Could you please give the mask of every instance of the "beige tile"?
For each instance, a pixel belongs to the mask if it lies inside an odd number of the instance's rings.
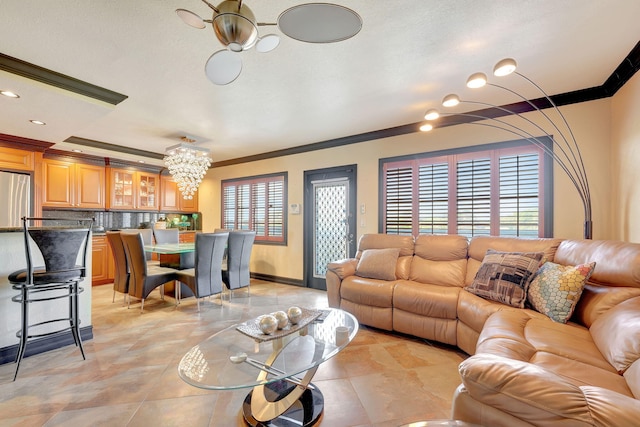
[[[254,280],[250,296],[243,290],[236,292],[231,302],[203,301],[198,313],[194,299],[185,300],[177,307],[169,296],[163,302],[155,292],[145,303],[145,311],[141,315],[138,302],[127,309],[119,295],[113,304],[111,285],[93,287],[93,339],[85,342],[86,361],[74,345],[27,358],[23,362],[18,380],[13,382],[14,363],[0,365],[0,426],[111,425],[133,426],[142,425],[244,426],[241,410],[243,401],[250,390],[210,391],[189,386],[177,376],[177,365],[186,351],[221,329],[262,314],[297,306],[327,308],[326,292]],[[353,342],[343,351],[320,367],[313,381],[325,397],[325,409],[320,426],[396,426],[417,420],[448,417],[453,393],[459,382],[457,366],[466,356],[454,348],[431,343],[418,339],[362,326]]]

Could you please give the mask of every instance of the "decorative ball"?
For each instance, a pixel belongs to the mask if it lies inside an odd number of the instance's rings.
[[[277,328],[282,329],[287,326],[287,325],[289,321],[288,314],[283,311],[278,311],[274,313],[271,314],[277,319],[278,323]]]
[[[302,315],[302,311],[299,307],[293,306],[288,309],[287,314],[289,321],[293,324],[297,324],[300,319],[301,319]]]
[[[278,320],[272,315],[265,315],[260,318],[259,325],[260,329],[265,335],[269,335],[276,331],[278,327]]]

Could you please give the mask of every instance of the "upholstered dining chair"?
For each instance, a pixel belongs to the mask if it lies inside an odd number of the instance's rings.
[[[230,298],[233,290],[238,288],[247,287],[247,293],[250,293],[250,278],[249,263],[253,244],[255,240],[256,231],[234,230],[229,233],[227,255],[227,269],[222,271],[222,279],[226,286],[230,291]]]
[[[130,274],[129,287],[129,300],[128,305],[130,307],[131,297],[141,299],[141,312],[143,312],[145,299],[154,289],[176,279],[177,270],[170,268],[152,265],[148,265],[146,261],[144,247],[143,238],[140,233],[123,233],[121,236],[123,243]],[[164,291],[161,289],[162,298],[164,298]]]
[[[107,231],[106,236],[110,246],[114,259],[115,268],[114,277],[112,302],[115,302],[115,298],[116,292],[123,293],[125,304],[127,301],[129,286],[129,282],[130,274],[123,242],[119,231]]]
[[[142,229],[120,229],[121,234],[140,234],[142,237],[144,245],[153,245],[153,233],[152,229],[148,228]],[[159,265],[159,261],[152,259],[153,254],[149,252],[145,252],[145,258],[149,265]]]
[[[200,311],[200,298],[220,293],[222,302],[222,278],[221,271],[223,258],[229,235],[229,233],[198,233],[195,237],[195,267],[190,269],[180,270],[177,274],[177,280],[185,284],[191,291],[196,298],[198,311]]]

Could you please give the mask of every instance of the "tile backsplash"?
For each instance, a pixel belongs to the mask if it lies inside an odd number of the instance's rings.
[[[202,216],[201,212],[190,214],[131,211],[133,212],[118,211],[85,211],[67,210],[43,209],[43,217],[48,218],[62,217],[67,218],[95,218],[95,228],[98,230],[102,229],[106,230],[110,230],[132,228],[151,228],[158,221],[165,220],[167,228],[179,228],[182,230],[202,230]]]

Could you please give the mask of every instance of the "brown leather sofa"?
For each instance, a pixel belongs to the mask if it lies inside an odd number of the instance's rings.
[[[330,262],[326,277],[329,306],[341,308],[355,315],[362,324],[408,334],[457,346],[470,355],[459,367],[462,382],[453,397],[452,418],[487,426],[640,426],[640,244],[609,241],[475,237],[469,242],[465,237],[450,235],[422,235],[415,239],[409,236],[370,234],[361,237],[356,258]],[[576,265],[596,261],[596,266],[568,324],[556,323],[544,315],[528,308],[521,309],[481,298],[463,289],[472,283],[488,249],[516,252],[544,252],[544,259],[563,265]],[[394,280],[380,280],[355,275],[358,263],[366,249],[398,248]]]

